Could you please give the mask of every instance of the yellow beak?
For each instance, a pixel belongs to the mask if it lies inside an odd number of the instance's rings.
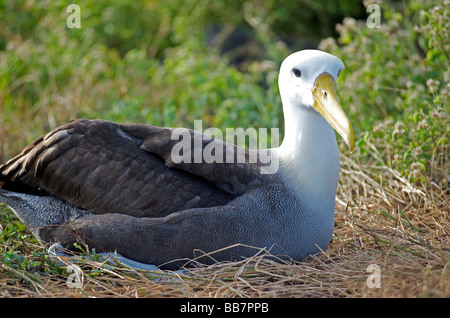
[[[314,102],[314,107],[328,122],[344,140],[352,152],[354,146],[354,132],[351,124],[344,112],[340,104],[336,91],[336,84],[334,79],[329,73],[325,73],[316,78],[315,86],[313,90]]]

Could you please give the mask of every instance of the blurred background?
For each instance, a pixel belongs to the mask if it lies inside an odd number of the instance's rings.
[[[214,0],[161,1],[89,0],[0,0],[0,161],[6,161],[30,142],[53,128],[75,118],[98,118],[123,122],[137,122],[163,126],[182,126],[192,128],[194,119],[204,119],[203,127],[256,127],[284,127],[277,82],[279,64],[289,53],[306,48],[319,48],[339,56],[347,66],[339,79],[338,92],[343,106],[350,117],[362,146],[364,132],[385,124],[408,121],[412,115],[416,124],[422,120],[433,120],[426,115],[433,109],[447,118],[449,81],[448,1],[414,0],[410,1],[308,0],[240,0],[234,1]],[[372,3],[380,4],[380,28],[370,28],[366,22],[369,15],[365,8]],[[66,12],[72,2],[80,7],[80,28],[69,28],[66,23],[72,12]]]

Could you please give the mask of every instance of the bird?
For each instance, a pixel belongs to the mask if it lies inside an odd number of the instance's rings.
[[[80,244],[91,250],[119,253],[130,260],[169,269],[178,268],[193,259],[202,264],[240,259],[254,255],[256,249],[268,249],[281,260],[301,261],[310,255],[319,253],[328,247],[334,230],[335,200],[339,176],[340,154],[335,132],[339,134],[352,152],[354,145],[354,134],[352,126],[340,103],[336,88],[337,77],[345,67],[341,59],[324,51],[307,49],[295,52],[286,57],[280,66],[278,83],[284,117],[284,137],[279,147],[263,149],[246,149],[187,128],[163,127],[133,123],[119,123],[98,119],[76,119],[54,129],[25,147],[22,152],[0,166],[0,201],[9,206],[42,245],[58,244],[67,249],[75,251]],[[195,154],[213,148],[213,155],[225,158],[228,153],[241,154],[241,160],[214,161],[195,158]],[[268,157],[278,163],[267,170]],[[250,160],[255,153],[257,160]]]

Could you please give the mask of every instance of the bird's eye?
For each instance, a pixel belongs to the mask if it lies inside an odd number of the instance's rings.
[[[293,69],[293,72],[296,77],[301,77],[301,71],[298,69]]]
[[[340,71],[339,69],[337,76],[338,77],[339,77],[341,69]]]

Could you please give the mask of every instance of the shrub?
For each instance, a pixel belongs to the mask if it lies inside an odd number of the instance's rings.
[[[400,172],[412,182],[428,182],[440,190],[448,189],[449,179],[445,170],[449,172],[449,158],[450,96],[450,72],[448,66],[450,48],[448,30],[450,23],[450,1],[445,1],[439,6],[433,1],[417,0],[408,2],[396,9],[389,1],[381,4],[382,20],[381,27],[370,29],[362,22],[347,17],[337,28],[339,35],[338,40],[328,39],[323,41],[319,47],[339,56],[345,61],[346,69],[340,77],[339,88],[342,103],[349,113],[361,137],[358,143],[359,154],[366,159],[375,157],[379,164],[388,166]]]

